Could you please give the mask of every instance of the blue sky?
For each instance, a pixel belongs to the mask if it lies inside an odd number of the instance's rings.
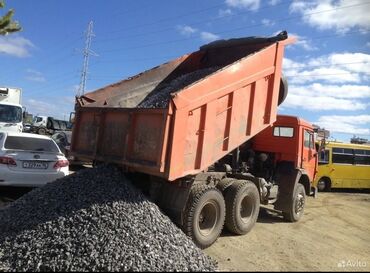
[[[370,0],[313,0],[309,1],[273,0],[248,0],[158,1],[140,0],[132,1],[112,0],[106,1],[68,0],[60,1],[54,0],[42,1],[6,0],[7,5],[2,14],[9,8],[15,8],[15,18],[24,27],[22,32],[0,38],[0,85],[18,87],[23,89],[23,104],[32,114],[46,114],[61,118],[68,117],[73,108],[74,98],[79,85],[82,66],[82,51],[84,47],[84,33],[90,20],[94,20],[94,36],[91,49],[99,56],[91,56],[86,90],[93,90],[133,75],[184,54],[197,50],[199,46],[214,40],[248,36],[270,36],[282,30],[298,38],[297,43],[285,49],[284,72],[289,82],[289,95],[279,109],[280,113],[300,116],[309,121],[331,130],[331,135],[338,140],[347,141],[354,135],[370,138],[370,17],[367,12],[370,8]]]

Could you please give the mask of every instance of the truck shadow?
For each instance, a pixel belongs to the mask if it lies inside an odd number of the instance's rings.
[[[275,224],[284,223],[288,223],[283,219],[282,214],[272,209],[261,207],[257,221],[257,223],[270,224]],[[222,232],[221,237],[235,237],[235,234],[234,234],[230,232],[225,228],[224,229]]]
[[[271,224],[282,223],[286,223],[286,221],[284,220],[282,215],[281,212],[279,212],[275,210],[269,208],[261,207],[257,221],[257,223],[266,223]]]

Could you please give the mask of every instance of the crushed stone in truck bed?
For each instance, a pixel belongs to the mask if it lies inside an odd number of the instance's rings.
[[[169,103],[170,94],[180,90],[189,85],[211,74],[221,67],[212,67],[210,68],[202,69],[186,74],[180,76],[176,78],[170,82],[161,84],[156,88],[159,89],[151,92],[136,108],[167,108]]]
[[[58,180],[41,188],[32,191],[16,201],[0,212],[0,271],[187,271],[214,271],[217,264],[207,256],[179,229],[151,202],[125,178],[119,170],[113,167],[100,167],[95,169],[87,169]]]

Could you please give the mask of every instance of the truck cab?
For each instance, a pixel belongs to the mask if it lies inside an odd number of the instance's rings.
[[[1,87],[0,90],[0,132],[22,132],[23,128],[22,122],[23,114],[23,110],[21,104],[21,89],[17,88],[5,88]]]
[[[286,165],[293,169],[299,169],[305,178],[301,182],[305,187],[307,194],[309,194],[317,169],[317,152],[315,146],[314,133],[314,129],[312,125],[306,121],[298,117],[282,115],[278,115],[275,123],[256,136],[253,140],[253,149],[260,152],[265,152],[273,155],[273,161],[274,165]]]
[[[33,118],[32,125],[32,126],[41,127],[46,127],[47,125],[48,117],[46,116],[36,116]]]

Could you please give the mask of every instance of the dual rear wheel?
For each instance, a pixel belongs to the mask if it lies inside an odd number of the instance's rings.
[[[206,248],[213,244],[220,235],[224,226],[230,231],[236,234],[240,235],[248,233],[254,225],[258,216],[260,201],[257,187],[251,182],[243,180],[235,180],[223,193],[218,189],[214,187],[203,185],[195,186],[191,192],[185,214],[183,230],[201,248]]]

